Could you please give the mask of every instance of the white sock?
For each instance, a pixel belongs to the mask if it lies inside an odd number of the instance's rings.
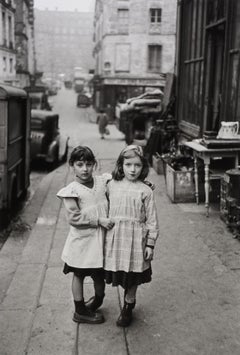
[[[135,301],[135,297],[133,296],[128,296],[128,293],[125,297],[125,301],[128,303],[134,303]]]

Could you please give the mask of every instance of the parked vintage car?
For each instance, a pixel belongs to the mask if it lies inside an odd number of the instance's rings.
[[[68,89],[72,89],[73,84],[71,80],[65,80],[64,83],[65,88]]]
[[[28,93],[30,100],[31,104],[31,108],[34,109],[46,110],[50,110],[53,108],[52,107],[48,99],[47,88],[43,85],[37,85],[33,86],[25,87],[24,90]]]
[[[31,110],[31,146],[30,150],[31,162],[37,159],[40,159],[50,164],[57,165],[59,161],[64,161],[67,159],[68,149],[68,145],[69,137],[65,137],[59,133],[59,115],[56,113],[43,110]]]
[[[29,166],[30,158],[30,103],[26,91],[15,87],[1,84],[0,87],[0,225],[7,224],[11,215],[15,210],[18,201],[26,196],[27,190],[30,182],[29,179],[30,170]]]
[[[91,99],[90,95],[86,94],[78,94],[77,99],[77,107],[89,107],[91,104]]]

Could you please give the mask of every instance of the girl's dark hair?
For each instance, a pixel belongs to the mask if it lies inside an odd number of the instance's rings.
[[[82,161],[86,161],[91,162],[94,164],[98,164],[97,163],[96,159],[92,151],[89,147],[85,146],[77,146],[76,149],[75,147],[71,153],[69,160],[69,165],[72,166],[73,166],[74,162],[82,160]]]
[[[123,149],[118,158],[114,169],[112,173],[112,175],[113,179],[119,181],[123,179],[125,175],[124,176],[123,167],[124,159],[132,158],[133,157],[138,156],[140,159],[143,165],[142,170],[138,178],[139,180],[144,181],[147,176],[149,172],[149,165],[147,160],[144,156],[141,149],[138,149],[141,147],[134,148],[134,146],[130,146],[133,148],[128,147],[124,149]]]

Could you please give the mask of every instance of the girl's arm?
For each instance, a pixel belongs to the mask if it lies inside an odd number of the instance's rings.
[[[154,199],[153,191],[150,191],[149,195],[146,197],[144,202],[145,204],[146,220],[145,225],[148,232],[147,236],[146,245],[147,246],[151,248],[154,248],[157,239],[159,234],[159,230],[156,207]]]
[[[70,225],[79,228],[89,228],[89,227],[93,228],[98,226],[98,220],[97,215],[95,219],[92,218],[90,219],[82,214],[81,211],[78,206],[77,201],[75,198],[70,197],[68,198],[63,198],[64,205],[66,209],[67,218]]]

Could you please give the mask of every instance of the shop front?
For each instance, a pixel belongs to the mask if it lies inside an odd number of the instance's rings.
[[[240,87],[239,83],[240,77],[240,2],[236,0],[213,0],[205,1],[183,0],[178,3],[177,46],[176,69],[177,86],[176,91],[176,116],[180,130],[179,143],[190,151],[194,159],[194,173],[196,201],[199,202],[198,179],[199,162],[203,167],[203,184],[205,192],[206,215],[209,215],[209,193],[212,187],[211,183],[217,177],[220,181],[221,191],[219,188],[220,200],[220,205],[224,206],[221,201],[225,201],[225,221],[229,221],[232,217],[232,211],[240,209],[239,199],[235,196],[230,195],[226,189],[226,181],[236,175],[240,176],[239,166],[240,162],[240,133],[239,129],[240,113]],[[234,222],[240,231],[240,214],[234,213]],[[228,173],[233,168],[234,174]],[[235,204],[235,208],[232,201],[235,197]]]
[[[180,1],[178,7],[178,29],[177,33],[178,43],[176,72],[177,82],[177,115],[180,129],[183,138],[190,139],[202,137],[205,131],[219,132],[221,121],[240,121],[240,97],[239,74],[240,70],[239,65],[240,43],[240,2],[236,0],[229,1],[223,0],[198,1],[190,0],[188,1]]]
[[[118,103],[124,103],[129,98],[138,96],[144,93],[144,92],[153,90],[157,88],[163,90],[165,85],[165,75],[160,74],[157,78],[135,78],[123,77],[119,78],[115,77],[103,77],[98,79],[98,81],[95,81],[94,90],[94,105],[96,109],[103,108],[111,107],[114,112],[115,108]]]

